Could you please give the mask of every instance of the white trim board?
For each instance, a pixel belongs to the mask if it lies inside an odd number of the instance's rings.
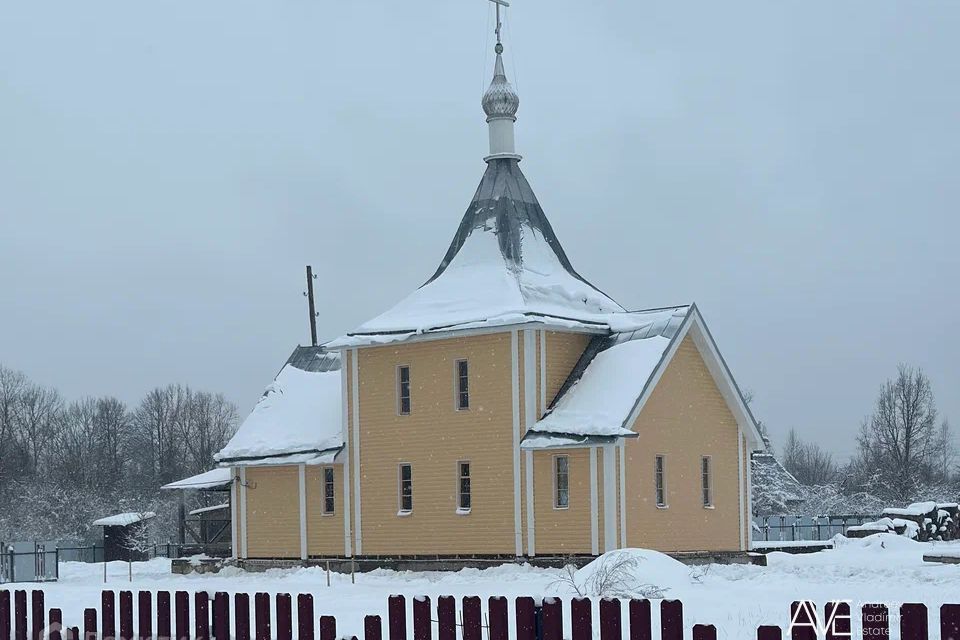
[[[616,469],[615,448],[614,444],[603,445],[603,485],[604,507],[603,511],[604,531],[604,552],[611,551],[617,548],[616,522],[617,518],[616,511],[617,507],[616,486]]]
[[[626,458],[625,453],[626,443],[622,440],[618,441],[619,457],[619,502],[620,524],[619,541],[620,539],[620,548],[627,548],[627,520],[626,497]]]
[[[593,446],[589,448],[590,492],[591,533],[591,553],[594,555],[599,555],[599,515],[597,469],[597,447]]]
[[[352,366],[351,373],[353,394],[352,395],[352,438],[351,442],[353,453],[353,474],[354,490],[353,494],[354,508],[354,548],[357,555],[362,554],[361,479],[360,434],[359,366],[359,359],[357,350],[353,348],[351,358]]]
[[[300,558],[305,561],[308,557],[307,536],[307,519],[306,482],[305,465],[301,463],[298,467],[299,501],[299,522],[300,544]]]
[[[511,332],[511,357],[513,446],[512,456],[513,460],[514,523],[515,537],[515,553],[518,558],[523,555],[521,506],[520,447],[520,405],[519,360],[519,346],[518,331]]]
[[[240,557],[245,559],[248,555],[247,534],[247,489],[246,470],[245,466],[239,466],[240,488],[240,528],[239,532],[240,536]]]
[[[343,475],[342,484],[344,521],[344,554],[347,558],[352,556],[351,523],[352,504],[351,497],[351,467],[350,462],[352,443],[349,437],[348,412],[348,403],[349,397],[348,390],[347,359],[344,354],[341,361],[342,391],[342,420],[343,438],[346,445],[343,451],[342,471]]]

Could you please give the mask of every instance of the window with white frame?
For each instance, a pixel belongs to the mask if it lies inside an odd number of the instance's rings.
[[[659,507],[666,507],[665,478],[665,458],[662,454],[655,457],[655,491],[656,505]]]
[[[455,364],[456,382],[456,404],[457,410],[465,410],[469,409],[469,385],[468,364],[468,360],[457,360]]]
[[[565,455],[559,455],[554,457],[554,508],[559,509],[565,509],[569,507],[569,458]]]
[[[399,466],[398,475],[399,511],[402,513],[408,513],[412,512],[413,503],[412,494],[412,465],[402,462]]]
[[[711,464],[711,456],[703,456],[701,464],[702,492],[703,507],[713,507],[712,493]]]
[[[471,482],[470,461],[460,461],[457,463],[458,475],[458,482],[457,487],[458,495],[457,510],[462,513],[471,511]]]
[[[405,365],[397,366],[397,410],[399,415],[409,415],[411,411],[410,367]]]
[[[335,479],[333,467],[323,467],[323,507],[322,511],[323,515],[333,515],[335,512]]]

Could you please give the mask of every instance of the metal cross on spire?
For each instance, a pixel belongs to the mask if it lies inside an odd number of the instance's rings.
[[[496,5],[496,26],[495,31],[497,42],[497,53],[502,53],[501,34],[501,30],[502,24],[500,14],[500,6],[509,7],[510,5],[507,0],[488,0]]]

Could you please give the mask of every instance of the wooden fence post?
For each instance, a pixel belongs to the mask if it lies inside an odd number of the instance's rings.
[[[766,626],[759,626],[757,630],[757,640],[782,640],[782,632],[780,628],[781,627],[765,625]]]
[[[138,636],[139,640],[152,640],[152,594],[148,591],[138,591]]]
[[[186,591],[176,591],[174,597],[175,619],[175,626],[176,640],[190,640],[190,630],[189,595]]]
[[[863,636],[882,640],[889,638],[889,612],[887,607],[882,604],[864,604],[861,610],[861,616]]]
[[[277,640],[292,640],[292,598],[290,594],[283,593],[276,596]]]
[[[391,595],[388,600],[388,636],[389,640],[406,640],[406,629],[405,598],[401,595]]]
[[[481,602],[479,596],[465,596],[462,601],[462,624],[463,622],[462,637],[463,640],[482,640],[482,619]]]
[[[213,607],[213,628],[212,633],[214,640],[230,640],[230,631],[229,627],[230,613],[230,606],[229,595],[224,592],[216,592],[214,596]]]
[[[69,629],[69,637],[73,640],[80,640],[80,632],[78,627],[74,626]],[[96,639],[91,639],[94,640]]]
[[[651,604],[649,600],[645,599],[639,600],[635,599],[630,601],[629,606],[629,626],[630,640],[652,640],[652,625]]]
[[[157,640],[171,640],[172,636],[171,613],[171,597],[169,591],[158,591],[156,598],[157,622]]]
[[[271,640],[272,634],[271,623],[270,600],[270,595],[266,593],[260,592],[255,594],[254,600],[255,608],[255,640]]]
[[[418,596],[413,599],[412,607],[413,611],[413,636],[414,640],[431,640],[432,633],[431,610],[431,605],[430,598],[426,596]]]
[[[97,640],[97,611],[93,608],[88,608],[84,610],[83,621],[83,640]],[[81,640],[78,637],[77,640]]]
[[[456,601],[454,597],[450,596],[439,596],[437,600],[438,630],[438,640],[456,640]]]
[[[26,590],[15,590],[14,597],[15,602],[14,607],[15,611],[14,616],[14,628],[15,640],[27,640],[28,633],[27,628],[27,613]]]
[[[44,592],[39,590],[33,590],[31,594],[32,613],[31,618],[31,640],[43,640],[42,635],[44,627],[45,613],[44,596]]]
[[[816,607],[814,603],[810,601],[793,601],[790,608],[791,634],[792,640],[817,640],[817,632],[819,627]]]
[[[927,609],[924,604],[909,603],[901,605],[900,612],[900,630],[901,640],[928,640],[928,624]]]
[[[209,640],[210,632],[209,599],[207,592],[201,591],[194,594],[194,634],[195,640]]]
[[[364,640],[382,640],[382,622],[380,616],[374,615],[367,615],[364,619]]]
[[[101,598],[101,627],[103,640],[114,640],[116,636],[115,596],[114,592],[110,591],[102,591]]]
[[[592,631],[592,604],[589,598],[582,598],[578,597],[571,600],[571,624],[572,640],[592,640],[593,636]],[[601,627],[602,625],[602,614],[601,616]]]
[[[488,621],[489,629],[488,640],[508,640],[509,634],[508,609],[508,600],[504,597],[493,596],[488,599]]]
[[[827,627],[826,632],[826,640],[840,640],[851,637],[852,629],[851,612],[849,603],[845,602],[828,602],[825,606],[825,612],[824,623]]]
[[[237,640],[250,640],[250,610],[249,595],[246,593],[237,593],[234,598],[235,624],[234,638]]]
[[[57,608],[51,608],[49,611],[48,625],[47,627],[49,640],[62,640],[63,636],[62,631],[63,627],[62,622],[62,610]],[[39,638],[42,640],[42,629]]]
[[[0,590],[0,640],[12,640],[11,607],[10,592],[7,590]]]
[[[621,640],[622,636],[622,622],[621,603],[619,599],[611,598],[602,598],[599,606],[600,620],[600,640]]]
[[[312,594],[301,594],[297,595],[297,617],[298,639],[305,638],[310,640],[314,640],[315,636],[314,607],[314,602]]]
[[[529,597],[518,597],[516,601],[515,619],[517,640],[535,640],[536,636],[536,619],[535,604],[533,599]]]
[[[661,603],[661,636],[662,640],[683,640],[683,610],[682,603],[677,600],[663,600]]]
[[[133,599],[131,591],[121,591],[119,595],[119,634],[121,640],[134,640],[133,635]]]
[[[320,640],[336,640],[336,619],[332,616],[321,616],[319,620],[320,632]]]
[[[713,625],[696,624],[693,628],[693,640],[717,640],[717,628]]]
[[[543,618],[542,625],[542,640],[563,640],[563,629],[562,600],[559,598],[546,598],[543,600],[542,611]]]
[[[960,604],[943,604],[940,610],[940,636],[941,640],[960,640]]]

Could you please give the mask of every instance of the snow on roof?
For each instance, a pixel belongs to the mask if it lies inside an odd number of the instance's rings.
[[[620,326],[628,331],[604,338],[595,338],[563,387],[549,412],[531,428],[530,432],[585,436],[635,436],[627,422],[647,383],[658,367],[689,307],[678,308],[624,314]]]
[[[380,342],[431,331],[456,329],[479,323],[490,325],[513,324],[555,318],[562,322],[587,323],[605,328],[608,314],[624,311],[622,307],[581,277],[571,265],[515,159],[497,159],[490,162],[455,236],[436,273],[423,285],[386,312],[363,324],[353,332],[327,345],[336,348],[362,343]]]
[[[92,526],[126,526],[151,519],[156,517],[156,513],[152,512],[127,512],[105,517],[94,521]]]
[[[193,476],[162,486],[161,489],[168,490],[197,490],[218,488],[229,485],[232,480],[230,468],[216,468],[209,471]]]
[[[257,404],[228,443],[214,458],[220,462],[295,455],[315,457],[317,454],[340,448],[343,443],[341,430],[342,404],[341,373],[337,362],[337,368],[318,372],[304,371],[290,364],[285,365],[272,383],[268,386]]]
[[[210,512],[229,509],[231,504],[227,503],[220,504],[196,509],[189,512],[189,515],[197,515]]]
[[[916,517],[923,516],[935,511],[938,507],[937,502],[925,502],[913,503],[904,508],[885,508],[881,515],[885,515]]]

